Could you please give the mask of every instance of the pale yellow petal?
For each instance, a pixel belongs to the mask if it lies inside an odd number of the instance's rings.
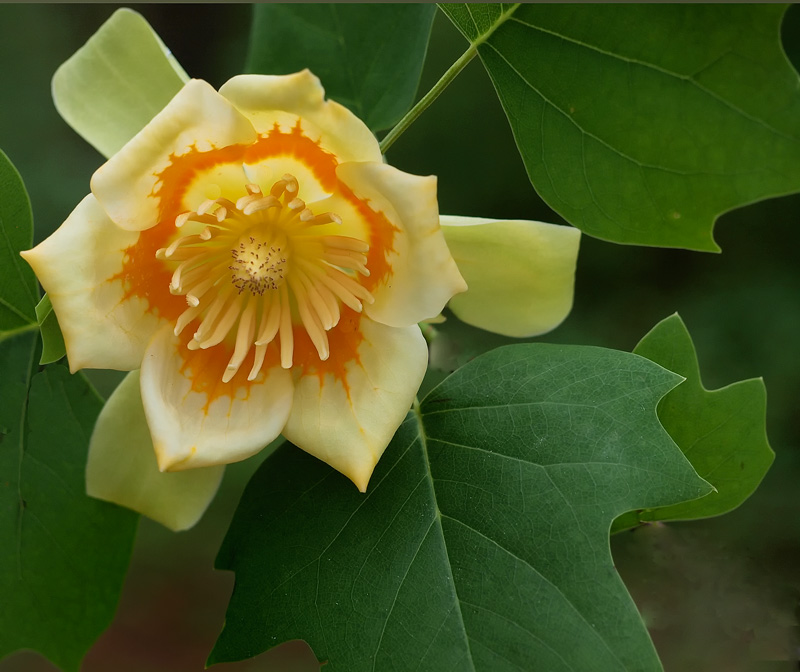
[[[366,489],[373,469],[412,405],[427,367],[427,346],[418,327],[393,328],[361,317],[360,328],[363,339],[358,347],[358,359],[346,364],[344,380],[328,373],[321,376],[314,372],[302,376],[296,383],[293,409],[283,434],[291,442],[327,463],[351,479],[363,493]],[[325,371],[324,361],[320,368]]]
[[[580,240],[580,231],[572,227],[522,220],[495,220],[442,215],[441,222],[447,243],[469,288],[466,293],[453,297],[448,307],[464,322],[491,331],[513,337],[535,336],[552,330],[566,318],[572,307],[576,263]]]
[[[370,289],[376,301],[364,309],[370,318],[389,326],[403,327],[437,316],[453,295],[466,290],[467,286],[449,250],[440,226],[436,190],[436,178],[410,175],[385,164],[373,163],[347,163],[337,167],[337,176],[361,199],[368,199],[370,208],[382,213],[396,229],[391,242],[391,249],[384,250],[391,272],[381,283]],[[366,238],[371,245],[384,245],[384,240]]]
[[[163,473],[159,471],[140,395],[139,372],[135,370],[127,376],[110,397],[100,414],[91,439],[86,470],[87,494],[132,509],[176,531],[190,528],[197,522],[212,500],[223,476],[224,466],[216,466],[179,473]]]
[[[314,141],[319,141],[323,148],[337,156],[339,161],[383,161],[377,140],[365,124],[346,108],[338,103],[324,100],[324,90],[318,78],[309,71],[305,70],[291,75],[242,75],[234,77],[220,88],[220,93],[227,98],[244,114],[249,117],[259,133],[267,133],[277,123],[283,131],[289,131],[300,119],[303,132]]]
[[[279,366],[265,367],[252,384],[245,379],[252,366],[252,357],[243,364],[234,380],[229,383],[222,383],[222,375],[232,353],[215,347],[190,353],[174,335],[171,327],[166,327],[155,336],[144,357],[141,374],[142,397],[160,469],[169,472],[240,461],[258,452],[279,435],[285,424],[291,409],[293,393],[291,374]]]
[[[249,144],[255,141],[256,134],[250,122],[208,84],[199,80],[191,80],[150,123],[94,174],[91,181],[92,191],[113,221],[123,228],[131,230],[143,230],[154,226],[158,220],[158,200],[159,174],[171,163],[170,154],[180,156],[190,151],[202,152],[237,144]]]
[[[73,372],[82,368],[104,368],[126,370],[139,369],[147,344],[163,322],[149,312],[146,300],[136,297],[126,297],[122,281],[114,278],[122,269],[125,249],[136,242],[139,234],[120,229],[107,216],[94,197],[86,196],[57,231],[33,249],[21,254],[32,267],[49,296],[63,334],[70,367]]]
[[[78,51],[58,68],[52,80],[53,100],[58,111],[67,123],[102,154],[108,158],[118,151],[158,113],[184,85],[189,78],[141,14],[127,8],[116,11]]]

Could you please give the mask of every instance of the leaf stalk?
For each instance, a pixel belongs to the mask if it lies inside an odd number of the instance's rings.
[[[477,45],[472,43],[460,58],[452,65],[436,83],[403,117],[387,134],[380,143],[380,150],[384,154],[405,131],[436,99],[469,62],[473,59],[477,52]]]

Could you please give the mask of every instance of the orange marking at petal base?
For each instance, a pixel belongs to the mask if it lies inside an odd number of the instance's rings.
[[[247,149],[244,159],[250,165],[272,158],[284,156],[295,158],[311,170],[324,189],[333,192],[337,187],[336,167],[339,163],[336,156],[325,150],[319,144],[304,135],[299,119],[297,123],[289,133],[283,133],[277,123],[273,127],[266,135],[261,135],[256,142]]]
[[[184,201],[184,197],[197,178],[219,165],[252,163],[278,156],[291,156],[303,162],[313,173],[325,189],[334,191],[340,183],[336,177],[335,170],[338,163],[335,156],[304,135],[299,123],[288,133],[283,133],[277,126],[250,146],[234,145],[200,152],[194,146],[182,155],[170,154],[170,162],[158,176],[159,180],[150,196],[159,200],[159,219],[152,227],[140,232],[138,241],[126,250],[122,271],[109,279],[123,281],[124,291],[123,300],[136,296],[147,299],[150,311],[171,320],[176,319],[185,309],[185,298],[169,293],[169,284],[175,265],[155,258],[156,250],[169,245],[177,234],[175,219],[178,215],[191,209]],[[228,197],[234,196],[234,200],[244,194],[222,194]]]
[[[305,329],[296,325],[293,332],[295,341],[294,364],[302,369],[301,375],[317,375],[320,382],[320,388],[324,385],[326,375],[331,374],[334,379],[342,384],[349,400],[350,389],[347,379],[347,365],[353,361],[357,365],[361,364],[358,349],[364,339],[360,327],[361,314],[343,306],[339,323],[327,333],[330,349],[330,355],[327,361],[321,361],[318,354]]]
[[[193,147],[181,155],[170,154],[170,164],[158,175],[159,179],[150,197],[159,199],[159,219],[152,227],[140,232],[137,242],[126,250],[122,271],[110,280],[122,280],[125,289],[124,300],[133,296],[144,298],[148,301],[150,312],[154,312],[170,320],[175,320],[186,308],[185,297],[172,295],[168,290],[175,263],[170,265],[154,256],[159,248],[167,247],[178,230],[175,226],[175,218],[188,209],[183,202],[185,194],[198,176],[221,164],[234,163],[241,164],[246,145],[232,145],[219,149],[200,151]]]
[[[122,270],[108,281],[121,281],[124,289],[123,300],[136,296],[147,300],[149,311],[174,322],[187,309],[186,298],[181,295],[173,295],[169,289],[176,262],[156,258],[156,250],[169,246],[181,233],[174,223],[177,216],[199,206],[185,202],[187,193],[202,177],[220,165],[268,162],[270,158],[290,157],[304,163],[326,191],[340,194],[351,203],[367,226],[369,233],[367,260],[370,276],[357,279],[368,291],[388,280],[393,272],[388,257],[394,251],[395,235],[401,232],[383,213],[373,210],[368,200],[360,198],[336,176],[337,158],[304,134],[299,122],[290,132],[282,132],[278,125],[249,145],[235,145],[201,152],[194,146],[184,153],[170,155],[168,164],[158,176],[158,181],[150,197],[158,199],[158,221],[140,233],[136,243],[125,250]],[[231,381],[223,383],[222,378],[233,353],[234,344],[231,338],[207,349],[189,350],[187,346],[199,323],[197,318],[181,332],[177,353],[181,360],[180,373],[190,380],[192,392],[206,395],[205,413],[218,398],[247,399],[251,385],[259,384],[272,367],[280,366],[279,339],[269,345],[260,376],[254,381],[248,381],[247,376],[254,362],[255,348],[251,349]],[[347,382],[347,364],[361,364],[358,349],[364,339],[360,329],[361,315],[342,305],[340,322],[327,333],[330,350],[330,358],[322,362],[303,324],[293,325],[294,363],[304,375],[317,375],[322,386],[328,374],[342,384],[349,398],[350,388]],[[234,200],[245,194],[223,194],[224,197]]]
[[[340,192],[355,208],[368,225],[371,238],[367,241],[370,246],[367,256],[367,261],[366,265],[371,275],[359,279],[360,284],[370,291],[383,282],[392,274],[392,267],[388,259],[390,253],[396,252],[393,244],[395,235],[401,231],[381,212],[373,210],[370,206],[368,201],[358,198],[347,186],[340,182]]]
[[[189,350],[187,344],[192,338],[191,329],[185,329],[179,337],[178,354],[181,360],[180,373],[190,380],[192,392],[207,395],[203,411],[207,414],[210,406],[216,399],[224,397],[248,399],[251,387],[262,383],[270,368],[281,365],[279,351],[274,343],[268,347],[263,367],[258,377],[252,382],[246,378],[253,363],[255,351],[253,347],[241,367],[229,382],[223,383],[222,378],[233,351],[233,345],[226,341],[208,349]],[[240,395],[240,389],[245,389],[245,395]]]

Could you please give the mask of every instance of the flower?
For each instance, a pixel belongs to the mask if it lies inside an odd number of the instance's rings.
[[[282,77],[247,75],[233,78],[219,90],[187,76],[140,14],[122,8],[54,76],[55,105],[71,126],[110,159],[92,176],[91,191],[54,235],[23,255],[34,268],[59,318],[72,371],[90,366],[131,371],[104,406],[91,439],[86,473],[88,494],[135,509],[176,530],[192,526],[215,495],[225,464],[251,456],[280,434],[345,474],[364,492],[375,464],[410,407],[427,366],[427,348],[416,323],[437,317],[446,303],[465,322],[511,336],[537,335],[556,327],[570,311],[579,234],[575,229],[536,222],[438,216],[435,178],[411,176],[384,164],[375,136],[344,107],[326,100],[320,82],[308,71]]]
[[[411,176],[384,164],[376,139],[363,123],[339,104],[325,100],[321,84],[309,71],[287,76],[244,75],[232,79],[217,92],[204,81],[190,80],[156,117],[92,176],[91,192],[52,236],[24,255],[47,290],[62,329],[72,371],[86,367],[140,370],[141,398],[160,471],[175,471],[234,462],[252,456],[280,434],[348,476],[364,492],[375,464],[409,409],[427,367],[427,351],[417,323],[438,314],[453,295],[467,289],[440,230],[435,178]]]

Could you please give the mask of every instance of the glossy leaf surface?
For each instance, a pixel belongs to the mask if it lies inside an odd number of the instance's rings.
[[[680,378],[639,356],[595,348],[528,344],[497,349],[473,360],[433,390],[403,424],[379,464],[365,496],[342,477],[294,447],[287,444],[267,460],[249,483],[217,560],[217,567],[236,571],[236,584],[223,632],[208,662],[244,659],[291,638],[306,639],[329,670],[528,670],[533,659],[545,670],[652,670],[660,667],[645,629],[612,564],[607,537],[611,521],[634,502],[679,502],[709,492],[656,420],[655,404]]]
[[[66,672],[77,672],[84,654],[112,620],[127,567],[138,517],[131,512],[88,497],[85,493],[84,473],[89,436],[103,402],[81,375],[71,376],[63,365],[38,368],[38,334],[32,333],[9,338],[0,345],[0,473],[0,593],[0,658],[23,647],[37,650]]]
[[[712,236],[713,221],[724,211],[765,198],[800,190],[800,89],[798,77],[781,48],[780,27],[785,5],[641,4],[444,4],[440,6],[478,51],[501,100],[532,183],[550,207],[588,234],[615,242],[718,251]]]
[[[652,510],[630,512],[614,522],[614,530],[625,529],[641,522],[705,518],[726,513],[737,507],[755,491],[772,463],[774,454],[768,443],[766,431],[766,389],[761,378],[741,381],[718,390],[708,391],[703,387],[694,345],[684,323],[678,315],[673,315],[656,325],[635,348],[634,352],[686,377],[686,381],[667,394],[658,407],[658,418],[701,476],[717,490],[699,499]]]

